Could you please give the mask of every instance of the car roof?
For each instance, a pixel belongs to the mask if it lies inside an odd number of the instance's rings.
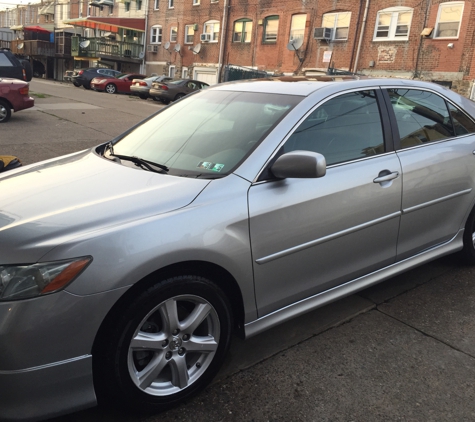
[[[348,88],[362,88],[370,86],[396,86],[431,89],[440,92],[451,91],[446,88],[434,83],[404,79],[390,78],[372,78],[361,75],[359,76],[331,76],[323,75],[314,77],[299,77],[289,76],[228,82],[211,86],[209,89],[218,90],[227,90],[247,92],[270,93],[293,95],[307,96],[318,90],[325,88],[332,88],[336,91]]]

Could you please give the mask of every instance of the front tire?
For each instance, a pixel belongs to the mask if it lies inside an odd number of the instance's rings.
[[[1,99],[0,100],[0,123],[5,123],[10,119],[11,115],[11,108],[9,104],[5,101]]]
[[[475,265],[475,207],[471,212],[467,220],[463,236],[463,244],[464,244],[462,252],[466,261],[471,265]]]
[[[115,94],[117,90],[116,86],[114,84],[110,83],[105,86],[105,92],[109,93],[110,94]]]
[[[127,407],[139,410],[163,410],[179,403],[198,393],[211,381],[218,371],[229,348],[232,328],[231,307],[226,297],[219,287],[206,278],[191,275],[174,277],[157,283],[131,301],[115,324],[115,328],[109,338],[105,339],[105,352],[99,356],[95,366],[102,374],[102,392],[115,402],[123,403]]]

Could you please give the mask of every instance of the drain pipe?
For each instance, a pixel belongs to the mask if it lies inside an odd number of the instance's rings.
[[[222,78],[222,62],[223,60],[225,43],[226,43],[225,35],[227,32],[225,26],[227,25],[227,21],[228,9],[229,8],[228,3],[229,0],[225,0],[224,5],[222,24],[221,31],[221,37],[220,35],[221,40],[219,53],[218,64],[218,83],[220,83]]]
[[[148,24],[149,4],[149,0],[146,0],[145,13],[145,28],[143,40],[143,55],[141,67],[141,72],[142,74],[146,74],[146,68],[145,61],[147,49],[147,44],[148,28]]]
[[[370,0],[366,0],[366,4],[360,34],[355,61],[352,71],[355,73],[357,73],[359,57],[362,43],[363,39],[364,31],[365,29]]]

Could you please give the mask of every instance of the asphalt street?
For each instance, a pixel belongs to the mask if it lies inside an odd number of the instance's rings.
[[[127,414],[113,408],[94,408],[55,419],[49,422],[160,422],[185,421],[202,422],[235,421],[340,421],[344,422],[401,421],[475,421],[475,268],[466,266],[457,254],[432,262],[357,294],[335,302],[245,341],[235,338],[225,365],[215,381],[201,395],[174,409],[157,415]],[[30,87],[36,98],[35,109],[14,114],[10,122],[0,127],[0,153],[17,155],[27,164],[86,148],[111,139],[132,125],[153,113],[162,106],[150,100],[144,101],[125,95],[111,95],[79,89],[67,84],[34,80]]]

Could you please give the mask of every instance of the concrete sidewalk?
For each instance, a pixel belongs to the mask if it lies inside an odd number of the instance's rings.
[[[55,422],[104,421],[184,422],[243,421],[475,421],[475,268],[465,267],[455,255],[441,259],[296,319],[246,341],[234,340],[228,360],[214,383],[203,393],[184,405],[161,414],[144,416],[130,415],[97,408],[56,419]]]

